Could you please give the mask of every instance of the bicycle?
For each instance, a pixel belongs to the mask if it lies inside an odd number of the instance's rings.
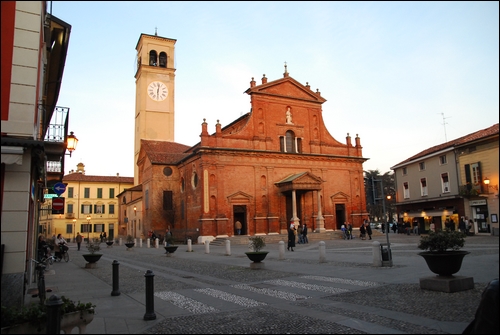
[[[34,259],[30,259],[35,263],[36,263],[35,269],[37,272],[37,280],[38,296],[40,299],[40,303],[42,306],[45,302],[46,298],[46,291],[44,274],[46,267],[44,264]],[[33,295],[34,298],[37,295]]]
[[[55,252],[55,256],[54,260],[60,262],[63,258],[65,262],[68,262],[69,260],[68,248],[64,245],[60,245],[60,251]]]

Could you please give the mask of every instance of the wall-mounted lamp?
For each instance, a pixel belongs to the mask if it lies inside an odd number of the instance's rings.
[[[133,209],[134,209],[134,215],[136,215],[137,209],[135,205]]]
[[[72,132],[71,130],[70,135],[67,136],[67,149],[69,152],[70,158],[73,150],[74,151],[76,148],[78,141],[78,140],[74,134],[73,130]]]
[[[484,178],[484,184],[489,186],[490,182],[489,178],[485,177],[487,178]]]
[[[494,189],[497,190],[498,190],[498,185],[492,185],[490,186],[490,179],[487,177],[485,177],[483,181],[483,182],[487,187],[487,193],[489,193],[489,191],[490,187]]]

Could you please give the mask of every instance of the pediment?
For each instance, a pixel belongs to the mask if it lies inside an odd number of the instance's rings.
[[[345,200],[346,200],[350,197],[345,193],[343,192],[339,192],[334,194],[331,196],[332,201]]]
[[[256,86],[247,90],[246,93],[251,94],[260,94],[284,97],[285,98],[294,98],[304,100],[312,101],[322,103],[327,101],[319,95],[314,92],[308,87],[304,86],[294,79],[290,77],[286,77],[281,79],[264,84]]]
[[[321,189],[321,184],[324,182],[321,178],[309,172],[300,172],[302,173],[293,174],[285,178],[280,181],[276,182],[276,186],[278,186],[282,192],[293,190],[316,190]]]
[[[250,195],[241,191],[239,191],[237,192],[232,194],[227,197],[228,201],[231,203],[247,203],[251,202],[253,197]]]

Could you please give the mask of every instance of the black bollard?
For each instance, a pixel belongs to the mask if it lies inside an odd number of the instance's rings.
[[[112,273],[113,279],[112,277],[113,285],[113,289],[111,293],[111,296],[118,296],[120,295],[119,286],[119,262],[116,260],[114,260],[112,264]]]
[[[146,312],[143,319],[146,320],[152,320],[156,319],[156,315],[154,312],[154,275],[152,270],[147,270],[145,275],[146,281]]]
[[[59,308],[63,305],[63,301],[57,295],[53,295],[46,301],[45,305],[47,306],[47,313],[46,334],[60,334],[60,317]]]

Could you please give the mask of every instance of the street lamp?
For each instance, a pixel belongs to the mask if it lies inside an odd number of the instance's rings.
[[[74,134],[73,130],[72,132],[71,130],[70,135],[67,136],[67,147],[66,147],[69,152],[70,158],[73,150],[74,151],[76,148],[78,141],[78,140]]]
[[[91,217],[89,214],[86,218],[87,222],[87,226],[88,238],[87,243],[90,243],[90,223]]]

